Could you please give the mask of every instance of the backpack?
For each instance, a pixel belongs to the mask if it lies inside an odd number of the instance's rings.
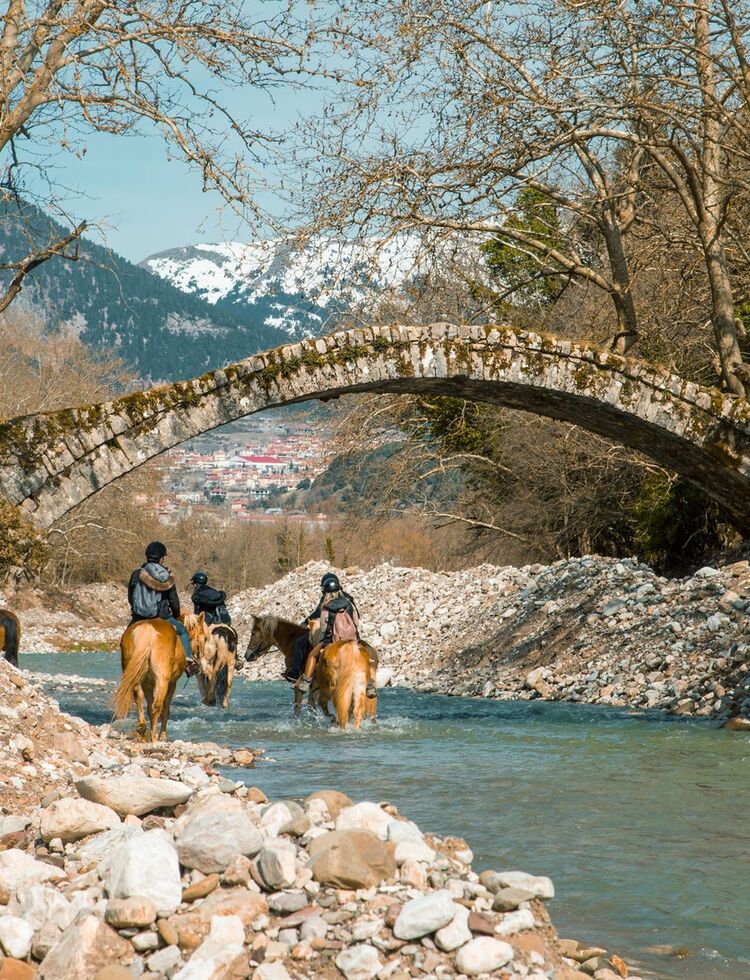
[[[163,594],[145,584],[139,577],[133,590],[132,601],[132,611],[135,617],[141,619],[152,619],[158,617],[161,604],[163,598]],[[169,578],[169,572],[160,565],[151,562],[143,566],[150,576],[158,581],[166,582]]]
[[[144,619],[152,619],[157,617],[162,598],[161,594],[150,588],[142,582],[138,580],[133,591],[132,602],[132,609],[133,613],[137,618]]]
[[[218,623],[227,625],[231,625],[231,617],[226,605],[223,603],[219,603],[213,611],[213,615]]]
[[[356,641],[358,638],[357,628],[350,612],[351,604],[344,599],[337,599],[328,606],[328,610],[329,616],[333,616],[332,633],[333,642],[339,642]]]

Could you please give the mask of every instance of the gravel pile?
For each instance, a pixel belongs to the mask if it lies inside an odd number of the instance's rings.
[[[355,597],[362,616],[362,635],[379,649],[383,669],[380,680],[448,694],[507,698],[540,697],[668,710],[679,714],[741,719],[750,716],[750,569],[746,560],[718,569],[707,567],[684,579],[666,579],[634,559],[584,557],[557,562],[552,566],[496,567],[487,565],[449,574],[382,564],[371,570],[345,569],[340,571],[343,587]],[[252,614],[271,613],[299,621],[316,605],[318,581],[327,566],[311,562],[271,586],[238,594],[230,606],[243,638],[248,635]],[[283,659],[272,652],[254,666],[252,676],[279,677]]]

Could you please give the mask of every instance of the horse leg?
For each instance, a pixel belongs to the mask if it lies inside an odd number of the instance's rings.
[[[140,684],[134,690],[133,694],[137,710],[138,720],[136,730],[136,735],[141,738],[145,737],[147,733],[147,725],[144,710],[144,692]]]
[[[354,696],[353,715],[353,725],[355,729],[359,729],[361,726],[366,707],[365,703],[367,699],[364,691],[357,691]]]
[[[303,697],[303,693],[295,684],[294,691],[294,717],[297,718],[300,716],[302,707]]]
[[[162,709],[160,731],[159,739],[163,741],[167,741],[167,726],[170,714],[171,702],[175,691],[177,679],[170,681]]]
[[[157,741],[157,725],[161,721],[166,699],[167,699],[170,682],[162,673],[157,678],[153,698],[153,703],[151,715],[151,742]],[[162,731],[166,728],[162,722]]]
[[[222,704],[222,708],[228,708],[229,699],[233,683],[234,667],[234,659],[228,659],[226,666],[226,684]]]

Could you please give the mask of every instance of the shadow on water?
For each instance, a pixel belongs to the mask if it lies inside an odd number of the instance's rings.
[[[296,723],[291,716],[291,689],[283,683],[250,683],[237,680],[229,712],[198,705],[195,683],[179,684],[170,724],[171,736],[266,748],[266,759],[252,770],[227,773],[258,785],[273,799],[298,795],[335,786],[356,798],[390,800],[425,829],[465,836],[475,851],[475,867],[516,868],[552,876],[558,892],[551,911],[561,933],[607,946],[656,976],[701,980],[750,978],[748,861],[750,854],[750,741],[746,735],[729,735],[705,721],[670,719],[660,714],[547,702],[498,702],[449,698],[397,689],[382,692],[379,722],[358,733],[341,733],[309,714]],[[119,677],[119,657],[112,654],[71,654],[28,657],[30,669],[113,679]],[[110,720],[107,701],[113,688],[84,686],[51,689],[64,708],[98,724]],[[683,947],[692,955],[678,961],[663,949]]]

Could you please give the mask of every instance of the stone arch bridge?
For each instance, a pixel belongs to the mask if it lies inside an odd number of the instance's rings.
[[[560,339],[502,327],[437,323],[426,326],[397,326],[357,329],[278,348],[188,381],[160,386],[103,403],[14,419],[0,423],[0,492],[43,529],[98,490],[169,448],[217,426],[270,407],[357,392],[430,393],[484,401],[574,423],[648,455],[666,468],[679,472],[726,507],[741,530],[750,531],[750,403],[680,379],[647,364]]]

